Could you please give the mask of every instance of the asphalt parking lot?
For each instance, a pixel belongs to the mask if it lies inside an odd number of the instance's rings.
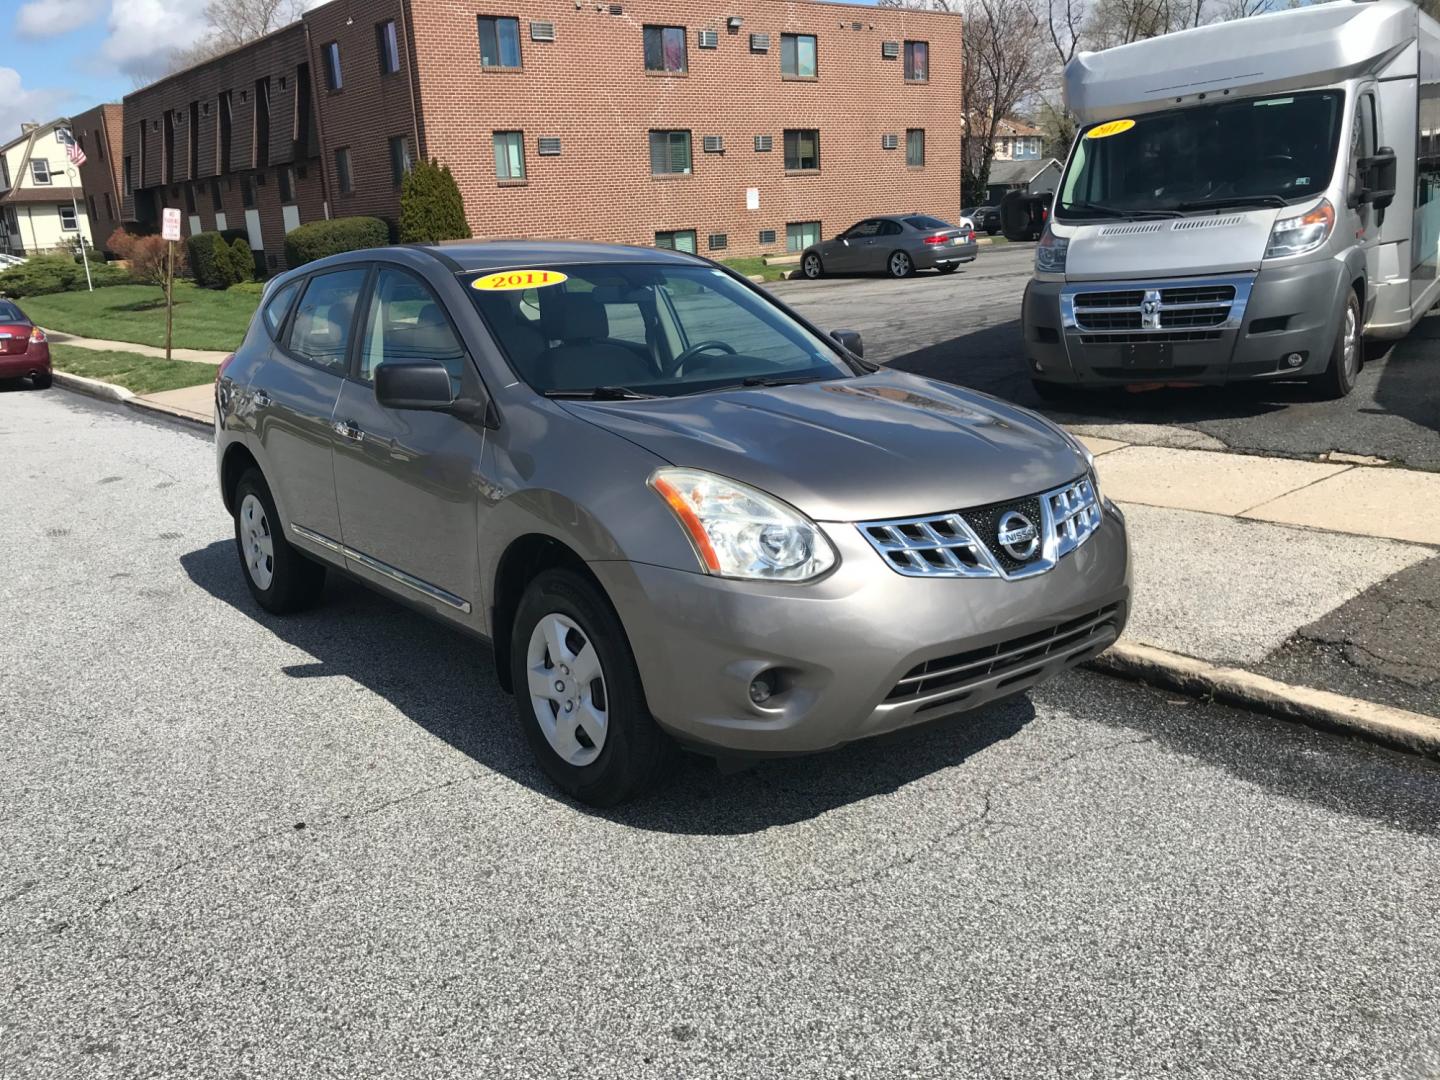
[[[0,774],[0,1076],[11,1077],[1018,1077],[1429,1077],[1440,1073],[1440,770],[1417,760],[1084,673],[952,723],[815,758],[770,763],[733,776],[690,761],[658,795],[600,815],[558,799],[535,768],[483,647],[344,582],[317,612],[281,621],[254,608],[239,575],[206,438],[58,392],[0,392]]]
[[[1416,469],[1440,470],[1440,313],[1424,319],[1409,337],[1388,350],[1373,349],[1355,392],[1341,402],[1313,402],[1302,384],[1163,390],[1137,394],[1116,391],[1081,395],[1059,407],[1041,403],[1031,390],[1023,362],[1020,308],[1024,285],[1032,267],[1034,244],[983,246],[977,260],[952,275],[921,274],[901,282],[882,277],[786,281],[772,286],[777,295],[828,329],[853,328],[863,333],[868,355],[901,369],[970,386],[1040,410],[1059,420],[1132,441],[1229,449],[1309,459],[1333,450],[1381,458]]]

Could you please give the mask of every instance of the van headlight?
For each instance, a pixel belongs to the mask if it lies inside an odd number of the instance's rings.
[[[1274,224],[1264,256],[1268,259],[1296,255],[1314,250],[1326,242],[1334,228],[1336,217],[1334,207],[1328,200],[1322,198],[1317,206],[1303,214],[1278,219]]]
[[[750,579],[804,581],[824,573],[838,561],[835,551],[819,527],[794,509],[757,489],[704,471],[667,467],[656,470],[648,484],[662,497],[688,537],[705,573],[717,576]]]
[[[1036,249],[1035,262],[1036,273],[1064,274],[1069,242],[1068,238],[1056,236],[1047,224]]]

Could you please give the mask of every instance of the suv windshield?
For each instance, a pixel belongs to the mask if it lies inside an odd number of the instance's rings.
[[[1215,102],[1092,126],[1080,136],[1064,179],[1056,209],[1056,218],[1076,220],[1156,212],[1186,212],[1249,205],[1275,205],[1315,195],[1328,187],[1335,164],[1344,102],[1343,92],[1337,90]]]
[[[478,310],[504,350],[517,374],[539,393],[628,397],[623,391],[646,395],[673,396],[732,386],[844,378],[855,374],[833,345],[815,335],[721,270],[703,266],[623,263],[484,273],[465,278]]]

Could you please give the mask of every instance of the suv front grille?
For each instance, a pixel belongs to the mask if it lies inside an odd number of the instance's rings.
[[[902,575],[918,577],[1023,578],[1048,571],[1091,537],[1102,522],[1102,512],[1092,478],[1087,475],[1065,486],[1037,495],[986,506],[922,517],[858,523],[859,530],[891,568]],[[1028,554],[1029,539],[1024,535],[1026,523],[1034,528],[1034,553]],[[1001,541],[1002,526],[1013,536],[1009,548]]]
[[[999,675],[1011,676],[1001,681],[1000,687],[1020,682],[1057,656],[1064,656],[1069,661],[1078,661],[1091,652],[1103,640],[1114,636],[1119,607],[1113,604],[1044,630],[973,650],[933,659],[915,666],[902,677],[886,696],[886,703],[897,703],[944,694],[943,698],[926,704],[928,708],[952,705],[962,701],[977,684]]]
[[[1067,328],[1089,339],[1107,335],[1117,337],[1139,334],[1182,335],[1239,325],[1248,301],[1249,283],[1240,279],[1224,279],[1189,285],[1156,284],[1132,289],[1089,289],[1077,285],[1062,292],[1062,312]]]

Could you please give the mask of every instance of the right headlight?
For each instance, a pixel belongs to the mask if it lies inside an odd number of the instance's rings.
[[[648,482],[663,499],[688,537],[705,572],[717,576],[762,580],[805,581],[827,572],[838,559],[832,546],[818,526],[794,509],[759,490],[704,471],[669,467],[657,469]]]
[[[1334,227],[1336,218],[1334,207],[1328,200],[1322,198],[1316,206],[1303,214],[1277,219],[1273,226],[1264,257],[1268,259],[1296,255],[1316,249],[1328,239]]]
[[[1040,273],[1063,274],[1065,271],[1069,240],[1055,235],[1047,224],[1036,249],[1035,260],[1035,271]]]

